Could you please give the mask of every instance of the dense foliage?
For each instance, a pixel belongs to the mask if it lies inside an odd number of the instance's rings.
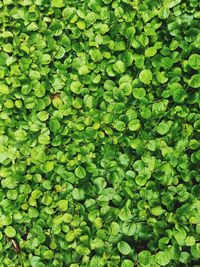
[[[19,267],[62,267],[117,267],[200,266],[200,184],[200,112],[200,58],[199,51],[200,45],[199,0],[24,0],[0,0],[0,184],[0,266]]]

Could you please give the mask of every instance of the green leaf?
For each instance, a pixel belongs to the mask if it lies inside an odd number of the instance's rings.
[[[145,57],[153,57],[156,53],[157,51],[155,47],[150,47],[146,49],[145,52]]]
[[[44,65],[48,65],[49,64],[51,60],[51,56],[48,54],[43,54],[41,60],[41,64]]]
[[[150,108],[146,107],[143,107],[141,111],[141,117],[147,119],[151,117],[151,112]]]
[[[173,0],[175,1],[171,0],[164,0],[164,5],[170,7],[168,8],[172,8],[177,5],[182,1],[180,0]]]
[[[70,86],[71,91],[76,94],[79,94],[82,88],[82,84],[78,81],[73,81]]]
[[[60,210],[65,211],[68,209],[68,201],[63,199],[64,200],[59,200],[57,203],[58,206]]]
[[[126,66],[131,66],[133,62],[134,58],[132,51],[126,50],[124,53],[122,58],[124,63],[125,63]]]
[[[192,256],[196,259],[200,259],[200,243],[196,243],[195,245],[191,247],[191,252]]]
[[[123,41],[116,41],[114,44],[114,49],[113,47],[114,51],[121,51],[125,50],[125,42]]]
[[[195,245],[195,238],[192,236],[187,236],[185,240],[186,247],[187,246],[191,246]]]
[[[125,255],[129,255],[132,251],[132,250],[129,244],[124,241],[120,241],[117,245],[118,249],[119,250],[121,254]]]
[[[75,200],[83,200],[85,196],[84,190],[80,188],[81,189],[75,188],[74,188],[72,192],[72,195]]]
[[[200,68],[200,55],[196,54],[192,54],[192,56],[191,54],[188,60],[188,63],[191,68],[195,70],[199,70]]]
[[[133,96],[137,99],[142,99],[144,96],[145,98],[146,92],[144,88],[134,88],[133,91]]]
[[[38,256],[32,256],[30,260],[31,266],[32,267],[44,267],[45,265],[41,262],[41,258]]]
[[[145,58],[144,55],[136,54],[134,56],[135,64],[137,68],[141,69],[144,65]]]
[[[121,266],[122,267],[133,267],[134,264],[133,261],[126,259],[127,260],[123,260]]]
[[[144,47],[148,45],[149,41],[149,39],[147,35],[145,35],[147,34],[143,32],[139,37],[139,40],[142,45],[143,47],[144,45]]]
[[[8,238],[12,238],[16,235],[16,231],[12,226],[8,226],[5,228],[5,232],[6,236],[10,237]]]
[[[88,66],[86,65],[82,65],[84,66],[81,66],[78,70],[79,75],[87,75],[89,72]]]
[[[43,146],[38,146],[34,148],[31,150],[31,158],[34,163],[38,162],[42,162],[41,163],[45,161],[46,159],[45,151],[44,150]]]
[[[159,83],[160,82],[162,84],[166,83],[168,80],[168,79],[165,74],[165,72],[161,71],[163,72],[158,72],[156,73],[156,77]]]
[[[75,169],[75,173],[78,178],[82,179],[86,177],[86,173],[85,169],[81,166],[79,166]]]
[[[159,251],[155,256],[156,260],[157,263],[161,266],[165,266],[169,264],[170,260],[170,256],[168,252]]]
[[[172,122],[170,121],[166,122],[162,121],[164,122],[160,122],[155,128],[157,132],[161,135],[165,135],[170,129],[172,125]]]
[[[8,158],[9,158],[8,152],[6,148],[4,146],[0,146],[0,163],[2,163]]]
[[[10,225],[12,221],[10,216],[9,216],[4,215],[0,216],[0,227]]]
[[[170,88],[170,92],[173,96],[173,99],[175,102],[182,103],[187,96],[185,91],[179,83],[173,83],[168,87]]]
[[[94,255],[91,259],[89,266],[90,267],[103,267],[104,266],[104,262],[102,258],[96,255]]]
[[[113,67],[114,71],[115,71],[119,74],[121,74],[125,72],[125,66],[123,62],[119,60],[117,61],[113,64]]]
[[[85,107],[89,108],[90,110],[92,108],[94,104],[94,100],[93,96],[89,95],[85,95],[84,97],[84,101]]]
[[[44,253],[44,258],[48,260],[50,260],[54,258],[54,254],[52,250],[46,250]]]
[[[44,96],[45,94],[45,89],[42,85],[38,86],[40,85],[36,86],[35,90],[34,88],[35,96],[36,96],[40,98]]]
[[[124,131],[126,125],[125,124],[123,121],[117,121],[115,124],[115,128],[119,131]]]
[[[131,212],[129,208],[125,207],[126,208],[123,208],[120,210],[119,217],[122,221],[129,221],[131,217],[132,217]]]
[[[127,28],[126,27],[124,34],[127,39],[131,41],[132,40],[134,36],[136,31],[135,28],[136,27],[131,26]]]
[[[139,78],[141,82],[147,85],[149,85],[151,82],[153,76],[151,70],[147,69],[145,69],[141,71],[139,75]]]
[[[22,130],[24,129],[20,129],[15,132],[15,137],[17,141],[25,141],[27,139],[27,135],[26,131]]]
[[[175,230],[173,233],[176,240],[179,245],[182,246],[184,243],[184,241],[186,237],[186,233],[184,229],[182,228],[178,230]]]
[[[143,175],[137,175],[135,181],[137,184],[137,185],[142,186],[144,186],[146,184],[147,180]]]
[[[135,234],[136,230],[136,224],[134,223],[124,222],[122,226],[122,230],[125,235],[132,236]]]
[[[167,19],[169,16],[170,15],[170,11],[169,7],[166,6],[161,8],[160,9],[158,14],[159,18],[163,19]]]
[[[135,120],[131,120],[128,125],[129,130],[132,131],[136,131],[140,129],[141,125],[139,120],[137,119],[133,119]]]
[[[9,87],[5,84],[0,84],[0,92],[1,94],[8,95],[10,92]]]
[[[143,266],[148,266],[150,263],[151,259],[151,255],[150,251],[144,250],[140,252],[139,255],[139,263],[145,265]]]
[[[42,111],[37,114],[37,115],[40,121],[46,121],[49,117],[49,115],[47,111]]]
[[[50,130],[54,133],[56,133],[60,130],[61,126],[60,122],[56,119],[55,118],[51,118],[49,122],[50,124]]]
[[[188,261],[189,263],[190,257],[190,253],[184,251],[182,252],[181,253],[180,258],[180,262],[183,263],[187,264]]]
[[[97,49],[94,48],[89,51],[91,52],[89,52],[91,57],[94,62],[96,62],[102,60],[102,56],[101,52]]]
[[[77,253],[81,255],[88,255],[90,252],[90,250],[86,247],[79,245],[81,246],[77,246],[76,249]]]
[[[156,216],[160,216],[163,212],[163,210],[161,206],[157,206],[151,209],[151,213]]]
[[[200,74],[196,74],[192,76],[189,82],[189,85],[194,88],[199,88],[200,86]]]
[[[131,83],[124,82],[120,84],[119,88],[122,92],[123,90],[123,92],[125,96],[129,96],[132,92],[132,88]]]
[[[79,21],[76,23],[78,28],[82,30],[84,30],[86,27],[86,23],[83,21]]]
[[[63,0],[51,0],[51,4],[53,7],[60,8],[64,6],[64,4]]]
[[[54,162],[52,161],[46,161],[43,166],[44,167],[43,170],[45,173],[51,172],[53,170],[54,166]]]
[[[112,235],[117,235],[119,233],[120,227],[118,223],[114,222],[112,222],[110,226],[111,227],[111,231]]]

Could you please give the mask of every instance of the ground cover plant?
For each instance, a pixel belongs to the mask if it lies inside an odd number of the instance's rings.
[[[200,165],[200,108],[200,58],[199,51],[200,45],[199,0],[1,0],[0,5],[0,186],[0,267],[104,267],[160,267],[198,267],[200,260]]]

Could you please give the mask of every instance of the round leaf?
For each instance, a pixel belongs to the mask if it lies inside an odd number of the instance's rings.
[[[139,78],[141,82],[147,85],[149,85],[152,79],[152,74],[151,70],[147,69],[145,69],[141,71],[139,75]]]
[[[131,254],[132,250],[129,244],[124,241],[120,241],[117,245],[118,248],[121,254],[126,255]]]
[[[5,228],[5,232],[6,236],[10,237],[8,238],[12,238],[16,235],[16,231],[12,226],[8,226]]]

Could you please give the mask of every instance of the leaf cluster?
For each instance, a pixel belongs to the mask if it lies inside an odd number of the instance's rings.
[[[72,267],[148,267],[171,266],[198,267],[200,256],[200,185],[200,145],[199,141],[200,133],[200,65],[199,0],[193,0],[143,0],[78,0],[0,0],[0,186],[0,267],[63,267],[67,266]],[[17,244],[20,248],[20,253],[16,253],[12,244]]]

